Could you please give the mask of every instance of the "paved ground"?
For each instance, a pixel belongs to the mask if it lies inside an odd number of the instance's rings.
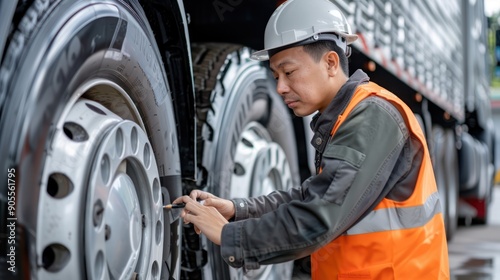
[[[451,280],[500,280],[500,187],[496,186],[494,196],[490,211],[491,214],[489,224],[485,226],[460,227],[452,241],[448,244],[449,252],[451,276]],[[310,280],[310,276],[296,269],[294,272],[293,280]]]
[[[500,280],[500,187],[496,186],[494,193],[493,203],[490,209],[490,220],[488,225],[484,226],[460,227],[454,239],[449,244],[450,267],[452,274],[452,279],[459,280]]]

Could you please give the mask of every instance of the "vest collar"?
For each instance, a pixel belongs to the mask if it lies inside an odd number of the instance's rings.
[[[314,133],[314,135],[311,141],[312,146],[316,149],[316,151],[322,154],[330,137],[330,134],[338,117],[346,108],[358,85],[369,82],[369,77],[362,70],[358,69],[341,88],[330,104],[328,106],[323,113],[317,113],[313,118],[310,125]]]

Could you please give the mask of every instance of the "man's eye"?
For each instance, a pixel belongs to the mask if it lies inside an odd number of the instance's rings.
[[[287,75],[285,76],[289,76],[295,71],[288,71],[284,73]]]

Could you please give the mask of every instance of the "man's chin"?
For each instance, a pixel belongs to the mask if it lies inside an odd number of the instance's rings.
[[[296,116],[299,117],[304,117],[310,115],[310,113],[305,112],[302,110],[294,109],[293,111]]]

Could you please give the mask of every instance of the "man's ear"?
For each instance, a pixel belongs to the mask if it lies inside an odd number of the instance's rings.
[[[329,51],[325,54],[324,58],[326,62],[328,69],[329,74],[330,76],[334,76],[337,75],[337,74],[340,69],[340,60],[338,54],[334,51]]]

